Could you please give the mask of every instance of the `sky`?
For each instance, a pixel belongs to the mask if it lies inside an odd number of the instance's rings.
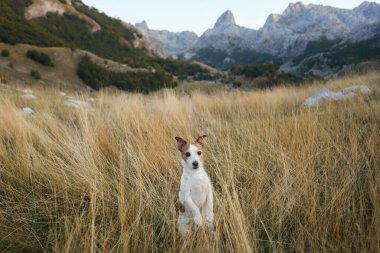
[[[175,31],[175,32],[188,30],[195,32],[200,35],[209,28],[213,27],[218,17],[226,10],[231,10],[234,14],[236,23],[241,26],[257,29],[263,26],[268,16],[272,13],[276,13],[281,14],[291,2],[287,0],[263,0],[259,1],[249,0],[81,0],[86,4],[94,7],[112,17],[116,17],[122,20],[134,24],[146,20],[150,29]],[[361,4],[364,0],[315,0],[313,1],[301,1],[305,4],[313,3],[327,5],[341,8],[352,9]],[[380,0],[374,2],[380,3]]]

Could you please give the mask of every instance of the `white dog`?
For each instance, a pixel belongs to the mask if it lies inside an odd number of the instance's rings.
[[[176,137],[178,147],[182,157],[181,162],[183,169],[183,173],[181,179],[179,195],[179,217],[177,225],[179,232],[183,235],[189,233],[191,229],[190,222],[194,221],[195,225],[199,227],[205,224],[208,228],[213,228],[213,195],[211,182],[203,166],[203,150],[205,143],[204,139],[207,135],[203,135],[196,140],[194,144],[190,144],[180,137]]]

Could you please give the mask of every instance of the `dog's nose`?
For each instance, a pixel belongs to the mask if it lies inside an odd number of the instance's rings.
[[[198,161],[195,161],[192,163],[195,168],[197,168],[199,165]]]

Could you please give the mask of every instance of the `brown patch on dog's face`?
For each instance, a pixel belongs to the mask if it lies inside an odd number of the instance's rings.
[[[181,155],[184,161],[186,161],[190,156],[189,148],[190,144],[185,144],[182,149],[181,151]]]
[[[179,137],[175,137],[175,138],[177,141],[178,150],[181,152],[181,155],[184,161],[186,161],[189,156],[190,158],[189,148],[190,144],[186,143],[188,142],[183,139],[184,138]]]

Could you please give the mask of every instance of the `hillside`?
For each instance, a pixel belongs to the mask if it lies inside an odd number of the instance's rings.
[[[142,35],[132,26],[113,18],[111,18],[95,9],[87,6],[79,0],[68,1],[48,0],[2,0],[0,4],[0,41],[11,45],[20,44],[27,44],[42,47],[67,48],[73,51],[77,49],[87,51],[107,60],[129,65],[130,68],[138,68],[153,69],[150,79],[164,80],[157,87],[167,87],[167,75],[188,77],[198,73],[208,73],[207,69],[202,68],[198,65],[170,59],[164,59],[148,52]],[[133,76],[134,87],[138,90],[145,89],[146,79],[144,75]],[[125,77],[117,82],[117,87],[124,87]],[[170,81],[170,86],[175,84],[174,81]],[[75,56],[72,62],[77,62]],[[65,83],[65,80],[58,79]],[[91,82],[86,84],[91,86]]]
[[[126,61],[132,64],[140,58],[146,60],[150,56],[141,48],[135,48],[132,43],[138,38],[139,34],[136,30],[125,26],[118,20],[110,18],[104,14],[100,13],[95,9],[89,8],[79,1],[73,1],[71,6],[60,3],[64,8],[70,8],[71,12],[45,12],[44,16],[34,17],[32,20],[29,15],[33,2],[30,0],[3,0],[0,4],[0,10],[2,14],[0,25],[0,41],[11,44],[21,43],[49,47],[57,47],[75,48],[89,51],[102,57],[120,61]],[[86,17],[90,20],[99,24],[100,28],[95,32],[92,26],[81,17]],[[45,0],[42,2],[56,2],[59,0]]]
[[[99,57],[87,51],[81,50],[80,49],[74,50],[68,48],[56,47],[40,47],[22,44],[15,45],[1,44],[0,42],[0,52],[6,51],[9,52],[9,56],[5,57],[0,55],[0,77],[4,82],[15,83],[31,83],[38,82],[43,84],[47,84],[60,87],[82,89],[87,85],[92,86],[88,83],[85,83],[78,75],[78,66],[84,56],[89,56],[93,63],[106,70],[118,73],[140,73],[143,75],[151,71],[141,68],[132,68],[125,64],[121,64],[117,62]],[[33,50],[47,55],[54,66],[45,66],[27,57],[27,52]],[[35,80],[30,74],[33,70],[40,73],[40,80]]]
[[[299,75],[306,75],[310,74],[319,75],[325,77],[330,77],[345,70],[347,68],[351,68],[359,65],[363,63],[370,63],[374,66],[380,63],[380,33],[370,38],[357,42],[351,42],[336,40],[329,40],[326,38],[322,38],[317,41],[309,42],[303,55],[295,58],[290,62],[289,62],[281,67],[286,71]]]

